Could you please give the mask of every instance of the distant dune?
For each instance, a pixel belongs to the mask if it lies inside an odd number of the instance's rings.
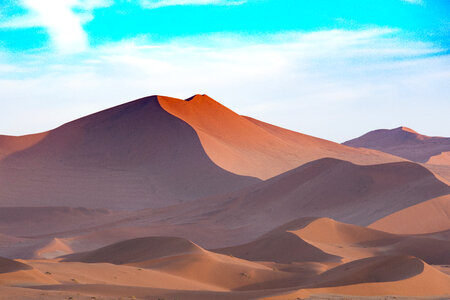
[[[362,136],[343,143],[345,145],[356,147],[361,147],[373,149],[381,151],[405,158],[414,161],[423,163],[428,161],[433,156],[440,154],[441,152],[450,151],[450,138],[442,137],[432,137],[420,134],[406,127],[399,127],[394,129],[381,129],[369,132]]]

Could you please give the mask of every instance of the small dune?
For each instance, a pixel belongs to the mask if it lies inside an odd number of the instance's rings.
[[[14,272],[24,270],[30,270],[33,269],[29,266],[23,263],[13,260],[5,258],[0,257],[0,274]]]
[[[383,256],[379,257],[373,257],[352,262],[342,265],[323,273],[315,279],[314,288],[309,287],[299,289],[293,292],[280,293],[280,295],[267,297],[260,299],[292,299],[305,298],[311,295],[324,294],[350,295],[353,296],[384,296],[391,295],[411,297],[430,296],[441,296],[450,294],[450,277],[425,263],[418,258],[407,256]]]
[[[376,229],[388,232],[400,234],[425,234],[443,231],[450,230],[450,195],[440,196],[429,200],[406,208],[384,217],[369,225],[370,228]]]

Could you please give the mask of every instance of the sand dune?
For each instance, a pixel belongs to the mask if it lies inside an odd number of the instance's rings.
[[[53,238],[50,243],[49,243],[43,247],[35,251],[33,255],[33,257],[38,258],[53,258],[72,253],[74,252],[68,244],[64,241],[58,238]]]
[[[441,152],[441,153],[430,157],[426,163],[430,164],[441,165],[450,165],[450,151],[445,151],[447,152]]]
[[[409,236],[397,235],[350,224],[341,223],[327,218],[301,218],[281,226],[265,234],[260,238],[252,242],[242,245],[214,250],[219,253],[230,254],[237,257],[253,261],[269,261],[281,263],[304,262],[349,262],[354,260],[376,256],[383,254],[394,255],[408,255],[417,257],[431,264],[450,264],[450,242],[421,236]]]
[[[435,178],[428,170],[417,164],[406,162],[367,166],[361,166],[334,159],[322,159],[307,164],[291,171],[236,193],[229,193],[224,196],[210,197],[156,210],[143,210],[120,215],[112,214],[112,220],[96,223],[100,218],[92,218],[91,227],[87,226],[55,236],[59,238],[73,238],[70,246],[77,251],[84,251],[129,238],[152,235],[179,235],[211,248],[217,248],[246,243],[274,228],[299,217],[316,216],[329,217],[343,222],[366,226],[384,217],[411,206],[449,193],[449,187]],[[56,227],[59,223],[48,223]]]
[[[68,242],[68,246],[75,251],[91,250],[108,244],[135,237],[155,235],[165,236],[169,235],[180,236],[194,241],[209,248],[220,248],[249,242],[275,227],[303,216],[316,216],[330,217],[343,222],[366,226],[380,219],[409,207],[449,193],[449,187],[439,181],[426,169],[417,164],[406,162],[367,166],[361,166],[334,159],[322,159],[308,164],[239,192],[229,193],[224,196],[209,197],[159,209],[142,210],[131,212],[94,211],[81,209],[72,210],[60,208],[56,209],[23,209],[23,223],[11,221],[9,227],[5,224],[2,230],[11,234],[25,235],[33,238],[35,244],[23,244],[22,256],[10,256],[11,251],[0,247],[1,255],[9,257],[32,258],[32,254],[45,247],[56,237]],[[25,220],[30,213],[30,220],[43,220],[35,223]],[[427,219],[423,218],[424,225]]]
[[[313,245],[330,254],[341,256],[343,260],[348,262],[353,260],[382,254],[397,255],[409,255],[417,257],[431,264],[445,264],[450,263],[450,242],[421,236],[410,236],[396,235],[380,231],[354,225],[341,223],[330,219],[321,218],[313,221],[304,227],[299,229],[294,229],[295,227],[288,231],[297,235]]]
[[[316,284],[329,287],[309,288],[304,288],[293,292],[283,293],[277,296],[268,297],[263,299],[293,299],[304,298],[313,294],[330,294],[364,296],[375,296],[390,295],[415,297],[424,296],[444,296],[450,294],[450,277],[438,271],[422,261],[413,257],[374,257],[349,263],[328,271],[318,276]],[[325,282],[320,283],[321,279]]]
[[[159,271],[124,265],[118,265],[103,263],[84,263],[72,262],[62,263],[57,261],[47,260],[38,260],[29,262],[35,269],[47,274],[59,285],[82,285],[105,284],[120,286],[149,287],[155,288],[177,290],[198,290],[225,291],[222,288],[212,285],[205,284],[191,279],[187,277],[181,277],[175,276]]]
[[[423,234],[450,230],[450,195],[445,195],[406,208],[378,220],[368,227],[388,232],[403,234]]]
[[[232,255],[241,258],[253,261],[269,261],[286,264],[296,262],[340,262],[340,257],[329,254],[316,247],[313,246],[294,234],[287,232],[276,232],[262,237],[252,242],[242,245],[226,248],[216,249],[215,252]]]
[[[306,240],[320,243],[324,243],[338,245],[355,245],[370,242],[383,240],[383,241],[395,239],[397,236],[392,234],[355,225],[338,222],[329,218],[302,218],[290,222],[274,230],[279,231],[281,230],[291,232],[300,237]]]
[[[68,262],[102,263],[106,262],[114,264],[125,265],[153,270],[182,278],[187,278],[194,281],[213,286],[217,289],[245,289],[246,285],[256,289],[259,283],[261,288],[268,288],[267,282],[277,281],[277,286],[293,286],[297,277],[303,277],[291,273],[276,271],[266,266],[236,258],[207,251],[187,240],[173,237],[149,237],[124,241],[89,252],[72,254],[65,257],[63,261]]]
[[[381,129],[369,132],[362,136],[348,141],[342,144],[354,147],[361,147],[379,150],[388,153],[418,162],[426,162],[433,156],[440,154],[442,152],[450,150],[450,138],[440,137],[433,137],[422,135],[406,127],[400,127],[393,129]]]
[[[31,267],[23,263],[5,258],[0,257],[0,274],[14,272],[24,270],[28,270],[32,269]]]
[[[0,135],[0,160],[8,155],[24,150],[31,147],[41,141],[49,133],[46,132],[42,133],[22,136],[10,136]]]
[[[81,206],[91,208],[136,208],[166,206],[171,204],[238,189],[258,181],[253,178],[238,176],[223,170],[212,162],[205,152],[195,131],[191,126],[168,113],[160,105],[157,96],[140,99],[68,123],[47,133],[40,141],[27,148],[9,155],[0,162],[0,197],[2,206]]]
[[[310,161],[325,157],[332,157],[346,159],[358,163],[367,164],[396,161],[400,158],[373,151],[357,150],[328,141],[281,128],[250,118],[241,116],[220,104],[206,95],[195,95],[186,101],[165,97],[159,97],[160,104],[168,112],[189,124],[197,133],[208,156],[219,166],[233,173],[266,179],[282,173]]]
[[[169,97],[153,96],[140,99],[99,112],[63,125],[46,133],[21,137],[0,137],[0,149],[3,157],[0,162],[0,192],[1,206],[81,206],[91,208],[128,208],[162,207],[173,204],[241,189],[259,181],[255,177],[266,179],[296,167],[306,162],[327,156],[341,158],[364,164],[397,161],[401,158],[374,151],[360,150],[282,129],[268,129],[269,125],[240,116],[206,96],[196,95],[186,101]]]
[[[444,296],[450,294],[450,278],[447,267],[450,263],[450,195],[448,158],[450,139],[424,136],[404,127],[372,132],[342,145],[285,129],[237,114],[204,94],[184,100],[160,96],[146,97],[81,118],[44,133],[20,137],[0,136],[0,298],[21,299],[33,298],[50,299],[114,299],[118,298],[161,299],[296,299],[315,294],[334,294],[364,296],[398,295],[403,296]]]
[[[322,159],[307,164],[266,181],[258,184],[251,188],[239,193],[228,195],[221,200],[214,199],[209,201],[221,201],[222,205],[216,205],[220,210],[214,216],[215,222],[221,224],[230,224],[254,227],[256,233],[260,234],[293,219],[310,216],[316,216],[329,217],[343,222],[366,226],[381,218],[408,207],[442,195],[447,195],[450,190],[449,186],[436,179],[432,173],[425,168],[415,163],[405,162],[366,166],[355,165],[349,162],[333,159]]]
[[[208,251],[185,239],[172,237],[150,237],[127,240],[91,251],[66,255],[63,260],[33,260],[18,264],[28,267],[23,271],[13,266],[13,275],[4,280],[0,273],[0,285],[32,286],[43,291],[60,291],[99,296],[139,295],[143,298],[163,295],[191,299],[252,299],[281,294],[272,299],[288,299],[318,293],[329,293],[359,295],[378,295],[391,294],[408,296],[415,295],[445,295],[448,291],[449,276],[434,269],[416,257],[399,255],[411,251],[440,263],[450,251],[450,242],[417,237],[396,235],[362,227],[337,222],[324,218],[304,218],[287,223],[269,232],[254,242],[239,246],[217,250],[228,255]],[[354,254],[350,248],[370,248],[374,252],[367,258],[354,260],[342,264],[340,257],[329,253],[326,244]],[[374,248],[380,253],[388,253],[392,256],[379,256]],[[5,260],[8,266],[12,260]]]
[[[408,256],[377,256],[353,261],[339,266],[325,272],[317,276],[317,282],[313,284],[320,287],[331,286],[342,286],[354,284],[376,282],[388,282],[404,280],[419,275],[424,271],[425,263],[416,257]]]
[[[54,235],[58,232],[91,226],[107,219],[110,220],[117,214],[106,209],[89,209],[81,207],[0,207],[0,230],[8,235],[29,236],[33,236],[38,232],[40,236],[50,234]]]
[[[44,284],[53,284],[58,282],[56,281],[29,265],[21,262],[0,257],[0,286],[28,286]]]
[[[149,260],[169,256],[174,256],[183,254],[200,253],[203,251],[200,247],[189,241],[181,238],[173,237],[144,237],[120,242],[92,251],[84,253],[78,253],[66,256],[63,260],[68,262],[73,261],[92,263],[106,262],[116,264],[127,264]]]

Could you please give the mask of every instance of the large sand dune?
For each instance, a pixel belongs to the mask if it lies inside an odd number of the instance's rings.
[[[160,97],[160,104],[165,110],[184,121],[195,129],[208,156],[219,166],[236,174],[246,175],[266,179],[287,171],[307,162],[326,157],[332,157],[339,158],[362,164],[369,164],[385,162],[399,161],[401,159],[386,154],[371,150],[358,150],[325,140],[280,128],[248,117],[241,116],[223,106],[206,95],[196,95],[184,101],[172,98]]]
[[[73,121],[49,132],[38,142],[25,149],[10,154],[0,162],[0,197],[2,206],[79,206],[99,208],[137,208],[162,206],[241,188],[257,181],[256,179],[232,174],[215,165],[206,154],[195,132],[190,125],[166,112],[159,104],[157,96],[141,99]]]
[[[278,128],[238,115],[206,96],[196,95],[186,101],[169,97],[155,96],[140,99],[73,121],[55,129],[41,134],[19,137],[0,136],[0,197],[2,206],[82,206],[92,208],[127,208],[160,207],[239,189],[257,182],[256,177],[264,179],[277,175],[309,161],[328,156],[340,158],[364,164],[376,163],[400,160],[400,158],[374,151],[360,150]]]

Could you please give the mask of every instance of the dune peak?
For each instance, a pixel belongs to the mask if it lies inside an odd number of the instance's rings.
[[[185,101],[193,101],[203,99],[211,99],[212,101],[212,98],[205,94],[196,94],[184,100]]]
[[[404,126],[400,126],[400,127],[394,129],[394,130],[398,130],[406,132],[414,133],[415,134],[419,134],[419,133],[410,128]]]

